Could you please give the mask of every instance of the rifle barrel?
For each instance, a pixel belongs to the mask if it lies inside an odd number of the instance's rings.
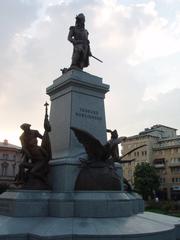
[[[92,57],[98,61],[102,63],[103,63],[103,61],[92,55],[90,56]]]

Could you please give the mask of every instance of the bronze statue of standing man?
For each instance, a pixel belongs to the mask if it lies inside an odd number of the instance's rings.
[[[81,70],[89,65],[89,57],[92,55],[90,49],[88,37],[88,32],[85,28],[85,18],[84,14],[81,13],[76,16],[76,21],[75,26],[71,26],[69,30],[68,39],[73,45],[73,51],[71,67],[69,68],[73,69],[73,68],[77,69],[81,69]]]

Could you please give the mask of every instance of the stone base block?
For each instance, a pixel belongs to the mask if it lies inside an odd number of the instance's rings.
[[[123,240],[175,240],[180,239],[179,231],[180,225],[179,218],[169,217],[163,215],[155,214],[151,216],[145,212],[144,214],[140,214],[129,217],[117,218],[56,218],[52,217],[42,218],[14,218],[10,217],[0,216],[0,240],[61,240],[59,239],[68,240],[100,240],[116,240],[114,239]]]
[[[10,191],[4,192],[4,193],[0,195],[0,215],[10,216],[19,217],[35,217],[48,216],[48,202],[50,195],[50,191],[28,190],[20,190],[18,191],[12,190]]]
[[[87,155],[83,152],[78,152],[78,149],[77,149],[72,152],[71,153],[67,152],[67,157],[66,154],[62,155],[62,157],[55,160],[50,161],[50,166],[51,170],[50,179],[53,191],[54,192],[74,192],[75,188],[75,184],[81,169],[82,169],[82,165],[80,161],[80,159],[87,159]],[[119,190],[123,190],[123,173],[121,164],[117,163],[115,163],[116,174],[118,175],[121,180],[120,186]]]
[[[10,191],[3,193],[0,197],[0,215],[19,217],[43,217],[48,216],[65,218],[74,217],[81,217],[85,218],[89,217],[98,218],[121,217],[127,217],[144,211],[143,202],[142,198],[138,194],[134,193],[130,193],[114,191],[107,191],[103,192],[95,191],[85,191],[69,192],[59,193],[39,191],[20,190],[18,191]]]
[[[105,192],[87,191],[89,192],[82,191],[71,193],[53,193],[49,201],[49,212],[50,216],[59,217],[85,217],[83,218],[90,217],[97,218],[102,217],[100,218],[113,217],[125,217],[133,215],[144,211],[144,207],[142,198],[137,194],[133,193],[117,192]]]

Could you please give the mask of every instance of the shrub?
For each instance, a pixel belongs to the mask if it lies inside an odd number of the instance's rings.
[[[0,183],[0,194],[6,191],[8,188],[9,187],[7,183]]]

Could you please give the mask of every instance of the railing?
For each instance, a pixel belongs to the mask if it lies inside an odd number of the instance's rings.
[[[169,162],[168,166],[169,164],[169,167],[173,167],[180,166],[180,162]]]
[[[157,168],[165,168],[165,164],[164,163],[160,163],[158,164],[154,164],[154,167]]]

